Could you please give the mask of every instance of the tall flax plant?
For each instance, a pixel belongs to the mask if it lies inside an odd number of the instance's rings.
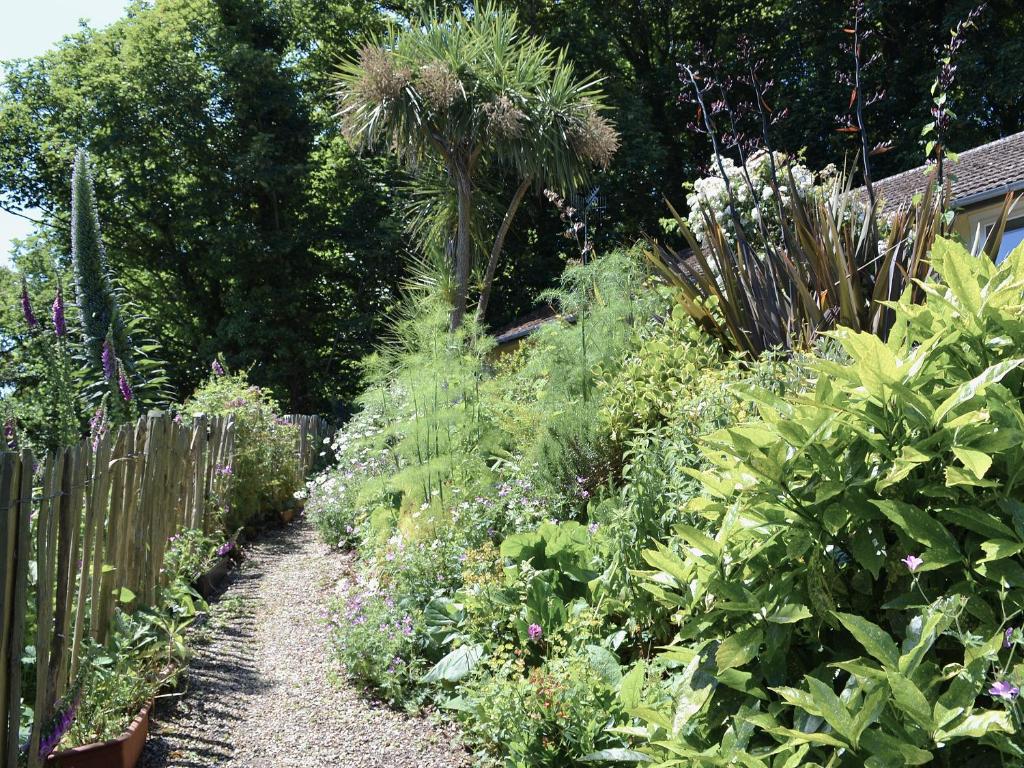
[[[882,220],[878,203],[871,205],[847,182],[823,193],[800,197],[791,174],[786,172],[790,203],[781,215],[781,235],[774,244],[760,233],[749,233],[737,219],[737,234],[734,240],[706,205],[700,211],[707,235],[703,245],[697,241],[683,218],[670,206],[672,214],[689,247],[689,253],[676,251],[651,239],[649,256],[675,290],[677,299],[692,317],[732,349],[756,355],[774,347],[809,346],[822,333],[840,325],[887,337],[894,319],[889,304],[909,289],[914,299],[924,298],[914,283],[928,276],[927,255],[936,236],[947,234],[949,222],[944,198],[935,184],[928,183],[920,199]],[[759,238],[767,247],[756,248]]]
[[[772,111],[752,53],[746,52],[747,70],[742,82],[751,97],[737,101],[713,66],[710,77],[689,66],[680,66],[681,78],[692,92],[701,124],[695,127],[709,137],[728,200],[729,231],[703,199],[699,211],[704,227],[704,239],[699,243],[676,210],[669,206],[691,253],[680,254],[651,240],[650,258],[675,288],[678,300],[694,318],[731,348],[757,356],[769,349],[810,345],[819,334],[840,324],[886,337],[894,319],[888,304],[928,274],[927,254],[936,236],[945,234],[951,218],[945,214],[947,201],[933,180],[928,183],[922,199],[885,220],[871,183],[870,156],[885,147],[871,149],[864,121],[861,44],[855,39],[853,104],[857,106],[854,123],[839,130],[856,132],[861,140],[859,158],[865,183],[864,190],[852,190],[853,172],[827,189],[804,195],[798,190],[789,159],[771,150],[770,127],[785,114]],[[752,145],[764,148],[768,165],[770,194],[767,200],[757,193],[748,168]],[[738,153],[740,174],[731,180],[723,162],[727,149]],[[745,223],[739,214],[741,192],[754,202],[753,223]],[[747,138],[745,125],[756,125],[757,140]],[[768,221],[778,221],[777,229],[770,228]]]

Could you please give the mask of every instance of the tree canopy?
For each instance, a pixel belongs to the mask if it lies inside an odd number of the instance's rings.
[[[167,358],[173,385],[184,395],[199,381],[217,352],[297,410],[335,410],[350,399],[359,378],[358,363],[385,329],[413,248],[401,215],[410,178],[382,153],[357,151],[340,131],[332,89],[338,59],[358,57],[366,36],[381,38],[420,12],[414,3],[355,0],[140,0],[129,5],[124,18],[105,29],[82,28],[39,57],[5,63],[0,103],[0,206],[43,211],[42,247],[63,255],[71,251],[69,170],[75,147],[86,147],[95,164],[97,202],[111,269],[147,316]],[[802,153],[810,168],[856,158],[854,138],[836,130],[850,91],[844,80],[852,65],[843,30],[852,15],[848,0],[697,0],[688,3],[563,0],[513,0],[503,5],[550,53],[565,50],[564,65],[579,73],[597,72],[621,144],[608,168],[576,191],[600,190],[592,220],[597,248],[655,231],[665,214],[663,197],[682,204],[684,183],[701,175],[711,155],[707,138],[691,128],[698,115],[679,78],[679,63],[742,72],[750,57],[760,60],[779,120],[772,128],[775,148]],[[921,130],[931,119],[929,90],[948,31],[974,7],[973,0],[864,0],[876,62],[865,70],[866,90],[882,93],[866,116],[874,140],[892,147],[874,160],[878,178],[919,164],[925,159]],[[1024,106],[1024,22],[1013,0],[990,0],[956,57],[956,77],[948,95],[957,116],[946,136],[951,149],[963,149],[1020,130]],[[495,328],[527,310],[571,258],[558,217],[534,185],[522,190],[515,226],[508,227],[493,273],[495,290],[486,318]],[[479,208],[480,228],[489,234],[477,251],[485,258],[528,170],[521,165],[492,163],[473,183],[502,204]],[[21,279],[2,280],[5,305]],[[449,82],[439,69],[434,84]],[[29,268],[23,255],[14,270]]]

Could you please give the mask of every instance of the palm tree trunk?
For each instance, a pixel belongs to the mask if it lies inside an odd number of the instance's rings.
[[[455,289],[450,325],[451,332],[457,330],[461,325],[465,315],[472,258],[471,223],[472,192],[468,160],[456,156],[452,158],[449,167],[456,189],[458,205],[458,215],[454,267]]]
[[[519,207],[533,179],[532,175],[528,175],[522,181],[516,191],[505,214],[494,241],[487,265],[480,297],[477,308],[476,318],[479,323],[484,321],[488,304],[497,264],[503,249],[505,239]]]

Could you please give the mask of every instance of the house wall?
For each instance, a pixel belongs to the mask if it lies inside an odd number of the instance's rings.
[[[958,211],[954,219],[953,228],[956,234],[970,247],[974,245],[976,237],[984,239],[984,226],[994,221],[998,217],[1004,199],[1000,196],[993,201],[969,207]],[[977,235],[979,227],[981,227],[981,234]]]

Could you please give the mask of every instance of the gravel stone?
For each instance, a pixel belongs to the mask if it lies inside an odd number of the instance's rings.
[[[140,766],[144,768],[294,768],[312,766],[336,766],[340,768],[453,768],[470,764],[453,727],[432,723],[423,717],[409,716],[368,700],[343,679],[333,655],[324,615],[337,581],[352,571],[353,558],[320,543],[311,524],[301,517],[288,527],[272,531],[246,549],[246,561],[230,575],[222,596],[212,604],[209,619],[192,633],[198,644],[181,694],[159,699],[156,717]]]

